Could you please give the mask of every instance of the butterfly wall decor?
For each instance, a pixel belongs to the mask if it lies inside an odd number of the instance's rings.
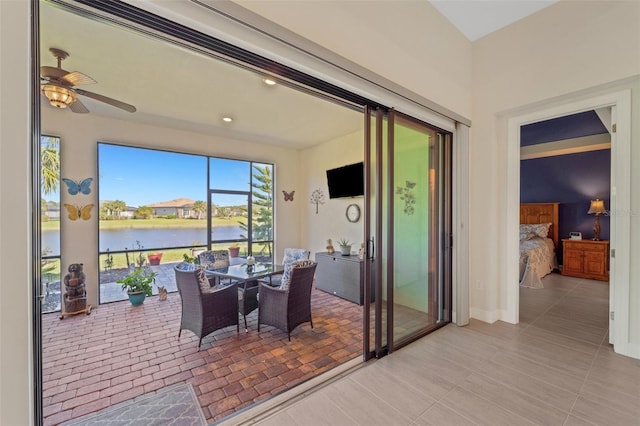
[[[74,205],[65,203],[64,206],[66,209],[68,214],[68,218],[73,221],[80,219],[85,220],[89,220],[91,217],[91,211],[94,205],[95,204],[89,204],[82,206]]]
[[[284,196],[284,201],[293,201],[294,199],[295,190],[291,191],[292,192],[287,192],[283,190],[282,192]]]
[[[70,179],[66,178],[62,178],[62,180],[67,186],[68,193],[71,195],[75,195],[81,193],[87,195],[91,193],[90,185],[93,179],[89,177],[81,181],[77,181]]]
[[[399,198],[405,202],[404,213],[408,215],[413,215],[415,211],[415,207],[416,199],[413,191],[416,185],[416,182],[412,182],[406,179],[405,183],[405,187],[398,186],[396,192],[399,196]]]

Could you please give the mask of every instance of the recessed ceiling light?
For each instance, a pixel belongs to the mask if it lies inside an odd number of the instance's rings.
[[[272,86],[277,84],[276,80],[275,80],[271,78],[267,77],[268,78],[264,78],[263,81],[266,85]]]
[[[229,123],[233,121],[233,118],[229,116],[224,116],[222,119],[224,122]]]

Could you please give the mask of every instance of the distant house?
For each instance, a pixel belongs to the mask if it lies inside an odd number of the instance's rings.
[[[44,215],[45,215],[51,220],[59,220],[60,218],[60,206],[58,205],[48,205],[46,211],[44,211]]]
[[[197,213],[192,209],[195,201],[187,198],[181,198],[177,199],[145,205],[154,211],[154,216],[161,216],[174,215],[179,218],[188,218],[197,217]]]
[[[130,219],[134,217],[134,214],[137,209],[137,207],[130,206],[126,206],[126,209],[123,211],[116,211],[108,209],[105,212],[107,216],[118,216],[118,217]],[[103,200],[99,202],[100,211],[102,212],[104,205],[113,202],[109,200]]]
[[[134,214],[137,209],[136,207],[128,206],[127,206],[125,211],[124,212],[120,212],[120,215],[121,217],[132,218],[134,217]]]

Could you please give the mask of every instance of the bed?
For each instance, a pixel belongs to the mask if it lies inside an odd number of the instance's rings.
[[[537,288],[543,288],[542,278],[558,268],[556,249],[558,245],[558,203],[521,203],[520,208],[520,254],[519,259],[520,285],[524,287]]]

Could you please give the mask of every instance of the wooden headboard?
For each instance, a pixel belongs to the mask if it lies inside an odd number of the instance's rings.
[[[558,229],[559,219],[558,209],[559,203],[520,203],[520,223],[524,224],[553,223],[549,229],[549,236],[553,241],[556,247],[558,247],[559,239],[559,233]]]

